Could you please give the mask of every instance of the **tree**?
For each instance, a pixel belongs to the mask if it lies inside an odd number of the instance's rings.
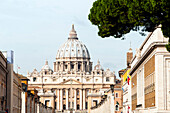
[[[162,30],[165,37],[169,38],[169,42],[166,46],[167,50],[170,51],[170,26],[169,28],[170,22],[170,1],[168,0],[98,0],[93,3],[93,7],[90,9],[90,13],[88,16],[89,20],[93,23],[91,24],[98,26],[99,32],[97,34],[103,38],[112,36],[116,38],[120,38],[131,31],[131,30],[135,31],[139,31],[142,25],[142,32],[138,32],[142,35],[144,35],[144,31],[152,32],[155,28],[157,26],[161,24],[162,24]]]

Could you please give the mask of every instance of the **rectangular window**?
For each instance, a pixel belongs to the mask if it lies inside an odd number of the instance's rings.
[[[109,82],[110,80],[110,78],[108,77],[106,77],[106,82]]]
[[[36,80],[36,77],[33,77],[33,82],[37,81]]]
[[[49,105],[50,101],[51,100],[45,100],[45,106],[51,107]]]
[[[118,98],[118,93],[115,94],[116,98]]]

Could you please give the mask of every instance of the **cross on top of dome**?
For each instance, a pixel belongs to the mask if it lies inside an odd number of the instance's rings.
[[[77,36],[77,34],[74,28],[74,24],[72,24],[72,29],[69,34],[69,38],[67,39],[78,39]]]

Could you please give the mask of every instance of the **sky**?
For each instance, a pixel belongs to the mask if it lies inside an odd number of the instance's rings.
[[[14,70],[17,71],[17,66],[21,67],[18,72],[26,76],[27,72],[32,72],[35,67],[39,72],[47,59],[50,66],[53,70],[53,61],[54,63],[58,48],[68,39],[69,33],[71,29],[71,25],[74,24],[79,40],[85,44],[88,49],[93,63],[93,68],[95,65],[99,59],[101,64],[104,69],[108,68],[112,71],[115,71],[116,76],[118,77],[118,71],[122,69],[126,68],[126,53],[130,47],[130,42],[135,56],[135,50],[140,47],[146,36],[142,36],[137,32],[131,32],[125,35],[125,40],[117,39],[112,37],[106,38],[102,38],[98,36],[98,28],[92,24],[88,19],[88,15],[92,6],[92,5],[95,0],[0,0],[0,51],[14,50]]]

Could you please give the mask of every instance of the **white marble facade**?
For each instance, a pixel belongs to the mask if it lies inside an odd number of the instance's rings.
[[[170,53],[166,50],[165,46],[168,42],[168,38],[164,37],[161,29],[161,25],[160,25],[151,33],[148,36],[139,49],[136,55],[132,60],[130,75],[131,75],[132,79],[136,76],[137,80],[133,80],[137,82],[135,83],[131,83],[132,85],[131,95],[132,97],[132,105],[133,105],[133,98],[136,93],[136,99],[137,103],[133,106],[130,107],[132,107],[132,112],[135,113],[170,113]],[[150,94],[150,97],[146,96]],[[150,102],[148,101],[150,98]]]
[[[35,87],[39,92],[39,96],[41,97],[41,101],[45,104],[51,107],[55,108],[56,111],[60,111],[64,110],[68,111],[71,109],[75,111],[79,111],[86,110],[87,108],[87,96],[89,92],[99,92],[101,88],[109,88],[111,84],[115,84],[115,73],[110,71],[109,69],[105,70],[102,67],[99,60],[98,59],[97,65],[95,65],[93,70],[93,64],[90,60],[90,55],[88,50],[86,46],[78,39],[77,34],[74,28],[74,25],[72,25],[72,29],[70,32],[68,40],[60,47],[57,53],[56,57],[56,61],[53,63],[54,69],[52,70],[48,64],[48,61],[46,61],[40,72],[35,69],[30,73],[29,71],[27,77],[30,79],[29,84],[31,86],[35,86]]]

